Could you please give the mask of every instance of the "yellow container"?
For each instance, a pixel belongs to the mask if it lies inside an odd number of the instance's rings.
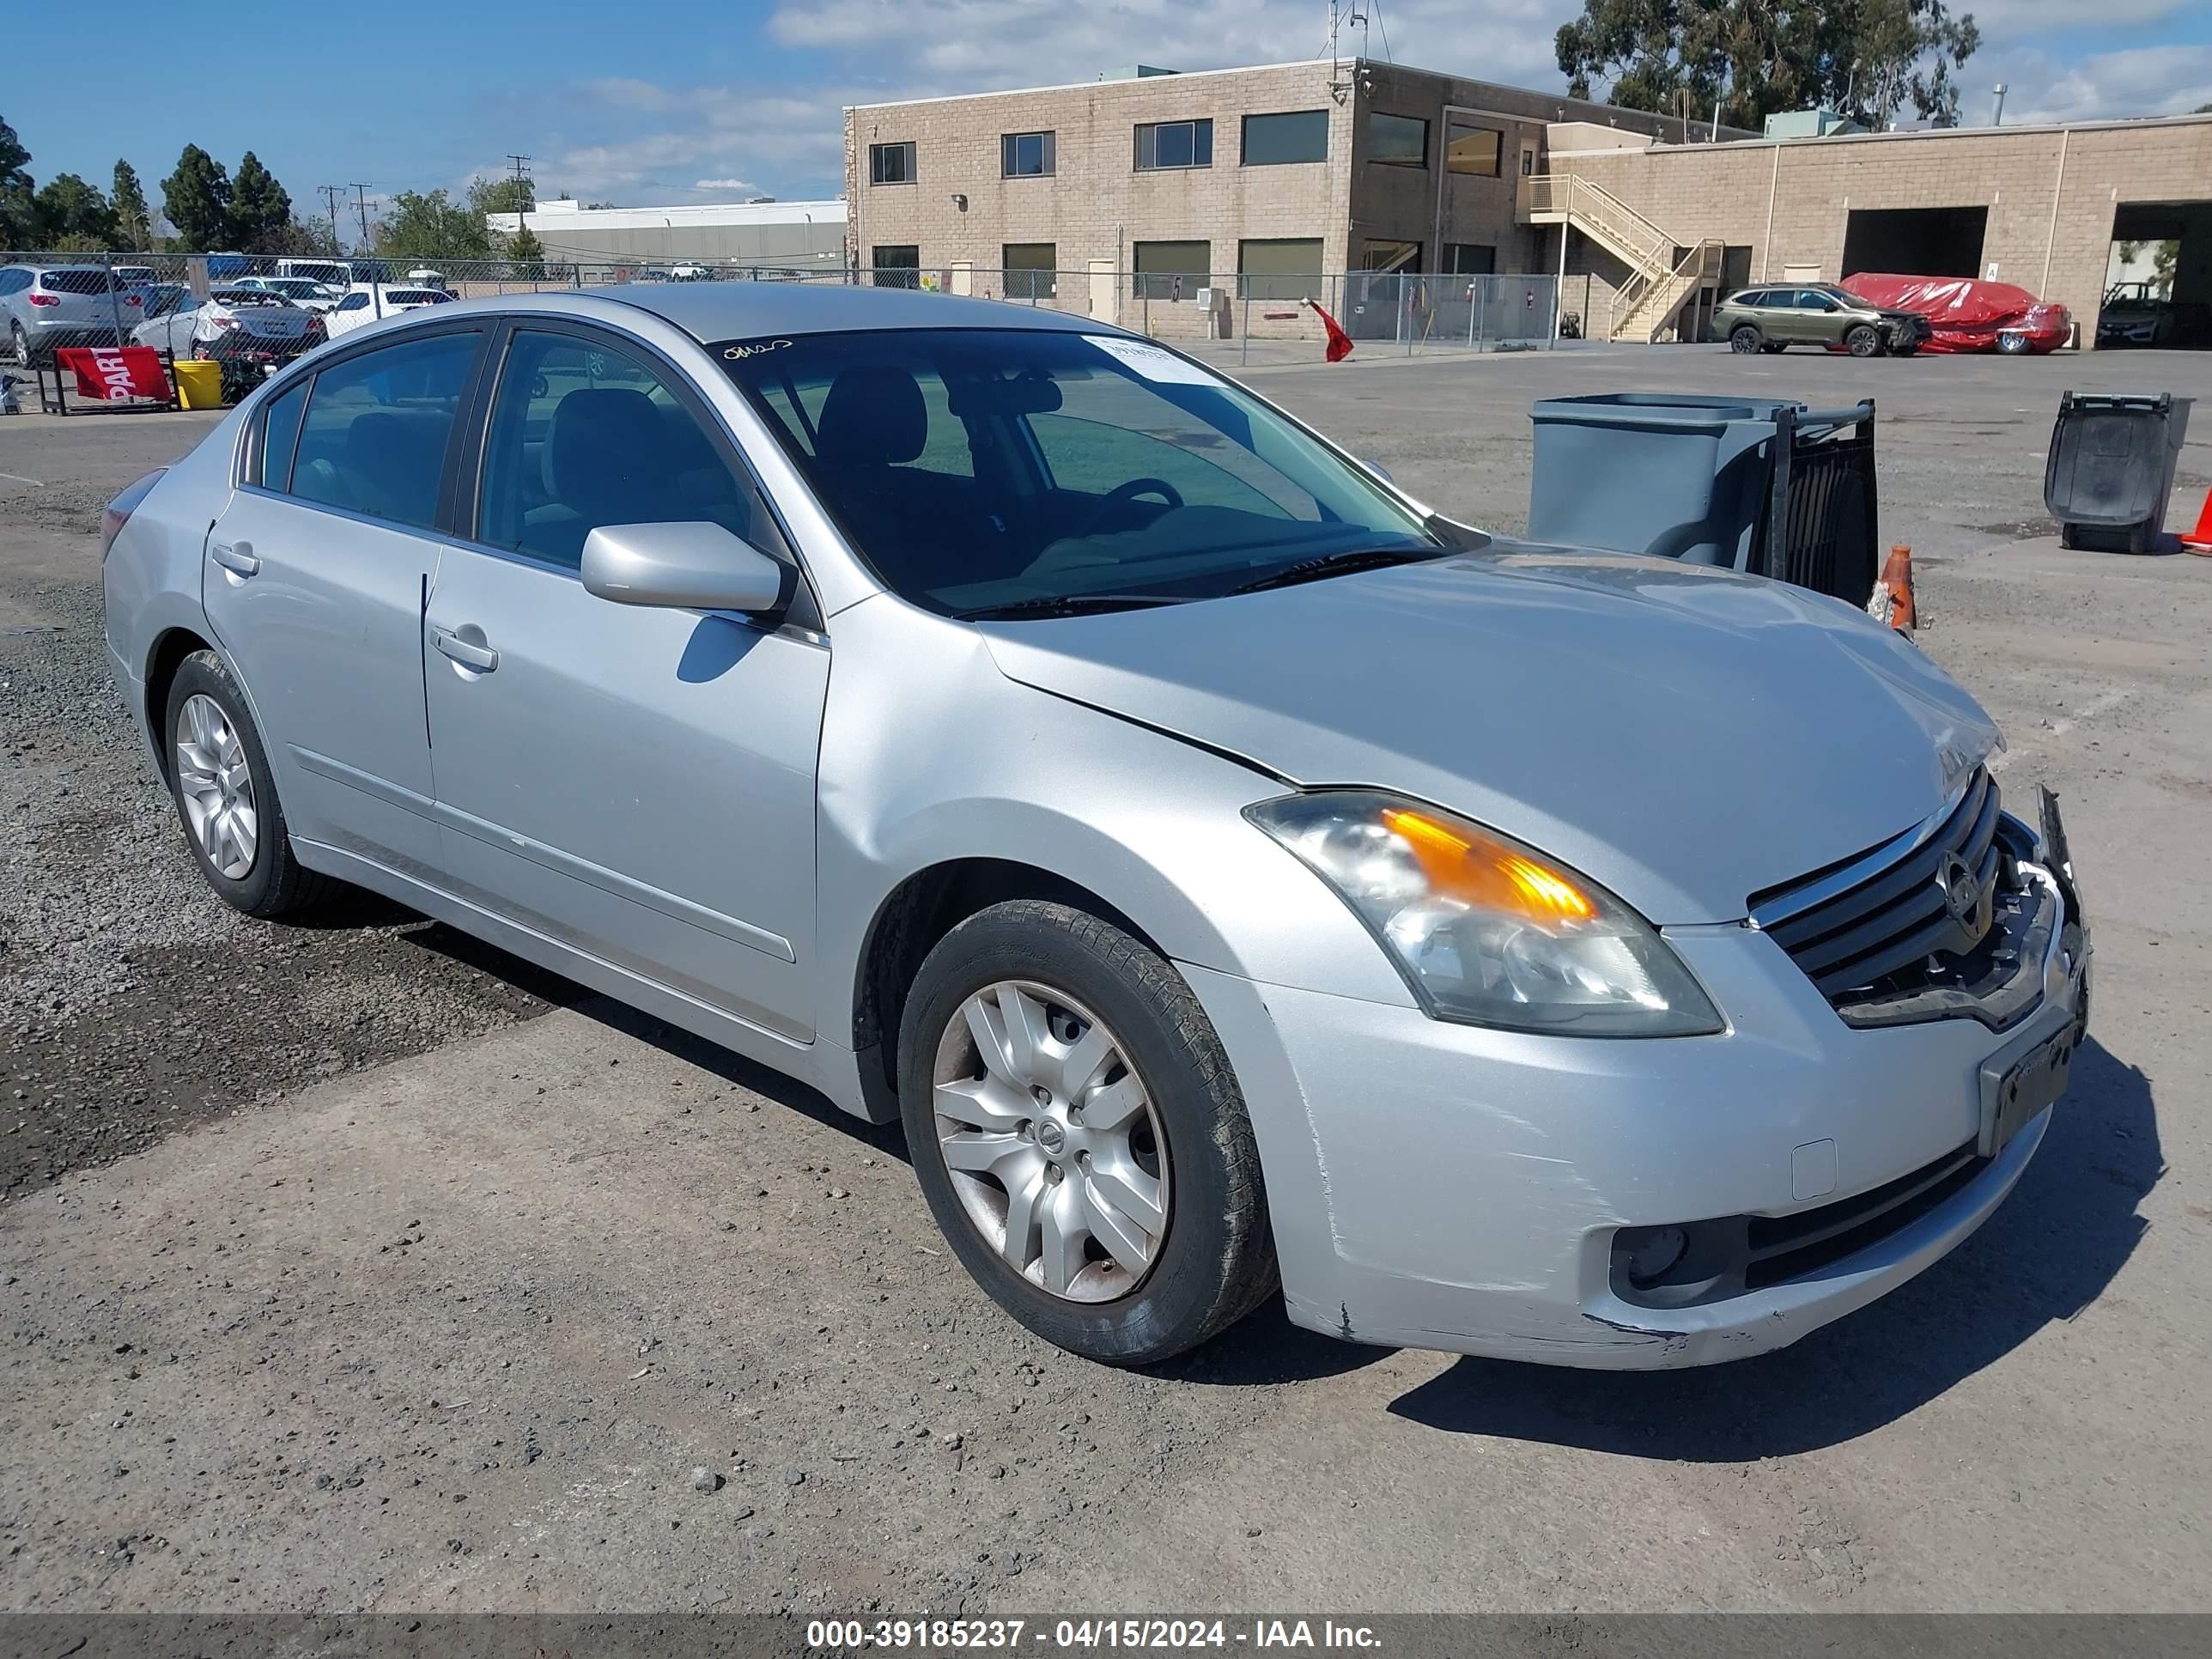
[[[205,361],[179,359],[173,364],[179,402],[187,410],[219,409],[222,404],[222,368],[218,363]]]

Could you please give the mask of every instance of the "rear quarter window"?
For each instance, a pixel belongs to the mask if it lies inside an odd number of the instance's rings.
[[[123,285],[111,277],[104,268],[65,268],[41,272],[40,285],[49,292],[83,295],[105,295],[112,289],[119,290]]]

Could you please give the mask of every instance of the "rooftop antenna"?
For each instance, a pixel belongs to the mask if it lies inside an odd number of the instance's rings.
[[[1331,64],[1330,93],[1334,100],[1341,106],[1352,88],[1340,51],[1340,30],[1346,24],[1359,27],[1364,34],[1364,16],[1354,9],[1343,16],[1340,0],[1328,0],[1328,48]]]

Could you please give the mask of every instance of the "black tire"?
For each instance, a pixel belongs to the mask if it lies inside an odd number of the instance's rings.
[[[2027,355],[2029,349],[2029,339],[2025,334],[2000,334],[1997,339],[1996,349],[2000,355]]]
[[[1850,354],[1857,358],[1870,358],[1882,355],[1884,347],[1880,331],[1871,325],[1861,325],[1848,330],[1844,343]]]
[[[1241,1092],[1218,1038],[1187,983],[1169,963],[1117,927],[1064,904],[1019,900],[991,906],[952,928],[922,962],[901,1018],[898,1060],[902,1111],[916,1177],[941,1231],[966,1269],[1009,1314],[1044,1340],[1092,1360],[1125,1367],[1159,1362],[1211,1340],[1258,1307],[1279,1285],[1258,1152]],[[1160,1161],[1170,1179],[1169,1218],[1149,1269],[1132,1291],[1111,1301],[1079,1302],[1055,1296],[1005,1261],[964,1209],[941,1151],[933,1099],[939,1043],[966,1000],[988,987],[1014,979],[1064,994],[1090,1010],[1113,1033],[1148,1094],[1161,1128]]]
[[[304,912],[325,902],[341,883],[299,864],[289,843],[289,830],[264,749],[244,696],[222,659],[211,651],[200,651],[185,659],[172,683],[156,737],[187,846],[210,887],[233,908],[264,920]],[[235,878],[222,873],[203,848],[187,811],[175,753],[176,732],[186,702],[195,695],[207,696],[222,709],[242,750],[251,777],[258,821],[254,856],[250,867]]]
[[[1731,351],[1736,355],[1753,355],[1765,348],[1759,331],[1752,325],[1745,324],[1735,328],[1729,337]]]
[[[20,322],[10,321],[10,345],[12,360],[17,367],[27,368],[33,367],[33,358],[27,337]]]

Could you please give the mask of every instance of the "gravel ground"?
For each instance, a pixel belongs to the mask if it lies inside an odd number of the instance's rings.
[[[2172,874],[2195,867],[2212,793],[2212,562],[2066,555],[2038,536],[2042,448],[2058,388],[2170,388],[2212,399],[2212,357],[1867,363],[1680,350],[1267,370],[1254,380],[1445,508],[1510,529],[1527,497],[1531,397],[1644,385],[1881,398],[1885,532],[1918,549],[1925,646],[1980,695],[2008,730],[2008,791],[2048,780],[2064,793],[2099,928],[2100,1016],[2058,1122],[2020,1192],[1972,1243],[1897,1295],[1786,1352],[1717,1372],[1613,1377],[1352,1347],[1293,1331],[1270,1309],[1196,1360],[1142,1376],[1089,1368],[1026,1338],[970,1285],[939,1245],[892,1133],[863,1129],[803,1091],[429,924],[367,906],[311,929],[243,922],[204,894],[123,720],[100,663],[93,526],[100,501],[198,434],[188,418],[0,422],[0,1096],[8,1185],[0,1204],[0,1606],[15,1609],[1072,1609],[2204,1608],[2212,1577],[2212,1419],[2193,1385],[2212,1360],[2202,1287],[2212,1268],[2211,898]],[[2185,453],[2176,518],[2192,516],[2212,465],[2202,441]]]

